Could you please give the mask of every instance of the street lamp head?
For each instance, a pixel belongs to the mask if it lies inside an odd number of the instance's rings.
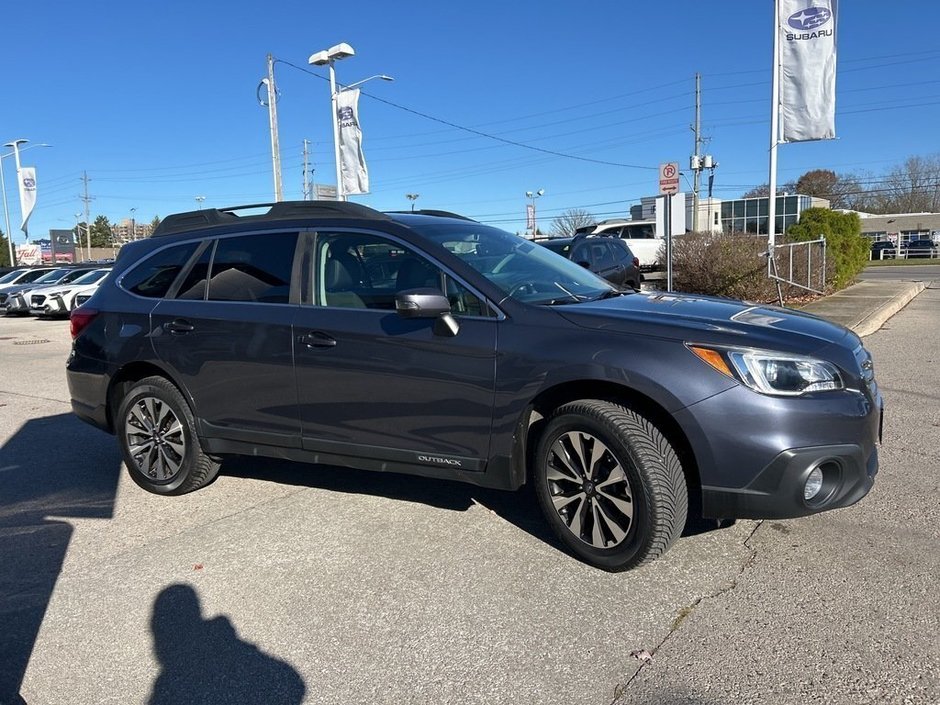
[[[540,196],[544,194],[544,189],[540,189],[537,191],[537,195]]]
[[[328,65],[330,61],[329,53],[325,50],[324,51],[320,51],[313,54],[308,58],[308,63],[312,65],[319,66]]]
[[[333,61],[337,61],[355,55],[353,48],[348,43],[341,43],[326,50],[317,52],[311,55],[308,60],[308,64],[319,66],[329,65]]]
[[[393,82],[395,79],[393,77],[383,74],[378,76],[379,79],[386,81]]]
[[[525,195],[529,198],[532,198],[534,195],[532,191],[527,191]]]
[[[334,60],[341,60],[355,55],[354,49],[347,43],[341,43],[336,45],[335,45],[328,50],[329,57]]]
[[[29,141],[28,139],[20,138],[4,144],[4,146],[16,148],[20,144],[26,143]]]

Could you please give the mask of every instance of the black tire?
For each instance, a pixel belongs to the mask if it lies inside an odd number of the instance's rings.
[[[134,383],[120,403],[114,424],[129,474],[136,484],[150,492],[162,495],[181,495],[198,489],[214,479],[219,469],[219,462],[204,453],[197,433],[193,416],[188,404],[175,386],[163,377],[153,376]],[[147,422],[157,420],[157,424]]]
[[[623,571],[653,560],[663,554],[682,532],[688,511],[688,492],[681,464],[673,447],[657,427],[641,414],[615,403],[599,400],[580,400],[563,405],[551,416],[540,437],[533,464],[536,492],[542,511],[556,535],[577,557],[592,565],[610,571]],[[580,456],[581,465],[589,471],[580,475],[581,485],[575,480]]]

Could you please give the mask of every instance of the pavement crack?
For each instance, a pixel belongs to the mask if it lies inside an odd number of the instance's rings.
[[[614,698],[611,705],[616,705],[626,693],[632,684],[653,660],[658,652],[678,631],[685,620],[694,613],[700,604],[706,600],[716,599],[737,588],[739,580],[755,561],[757,556],[757,549],[751,545],[751,541],[765,521],[759,519],[742,544],[750,552],[739,567],[737,574],[733,577],[729,583],[708,594],[701,595],[689,605],[680,609],[669,630],[660,642],[648,651],[648,658],[641,659],[640,666],[625,684],[617,685],[614,690]]]
[[[70,404],[69,400],[58,399],[47,397],[4,390],[0,390],[0,394],[7,394],[18,397],[25,398],[48,401],[66,404]]]

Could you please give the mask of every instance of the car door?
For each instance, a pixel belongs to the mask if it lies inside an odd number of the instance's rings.
[[[430,466],[446,465],[466,470],[483,470],[488,454],[493,410],[498,319],[488,303],[421,253],[386,234],[336,230],[317,232],[311,260],[312,304],[301,308],[297,321],[295,358],[304,448],[313,451]],[[405,319],[394,310],[397,291],[428,287],[446,291],[459,327],[455,335],[444,334],[432,319]]]
[[[151,313],[151,338],[156,354],[189,392],[203,433],[207,436],[267,445],[300,447],[300,429],[293,361],[293,322],[298,309],[299,285],[293,275],[299,235],[297,231],[256,233],[215,238],[204,243],[185,275]]]

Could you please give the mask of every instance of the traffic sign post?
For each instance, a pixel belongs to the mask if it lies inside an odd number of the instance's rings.
[[[664,196],[663,203],[665,210],[663,219],[665,234],[666,256],[667,291],[672,293],[673,287],[672,254],[672,196],[679,192],[680,171],[678,162],[660,163],[659,170],[659,191]]]

